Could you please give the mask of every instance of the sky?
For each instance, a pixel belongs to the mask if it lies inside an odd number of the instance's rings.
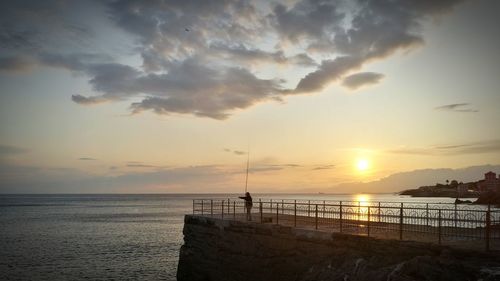
[[[500,161],[500,66],[499,1],[493,0],[402,0],[196,1],[192,0],[174,1],[78,1],[48,0],[44,1],[1,1],[0,6],[0,193],[179,193],[242,192],[245,185],[247,162],[249,158],[248,189],[253,192],[313,192],[346,193],[361,191],[355,185],[376,182],[403,173],[426,170],[455,171],[480,166],[476,179],[482,178],[481,170],[498,168]],[[394,192],[398,186],[372,189],[364,184],[365,192]],[[438,174],[420,181],[445,181],[450,174]]]

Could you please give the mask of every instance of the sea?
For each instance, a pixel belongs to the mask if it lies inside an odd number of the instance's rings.
[[[0,280],[175,280],[180,247],[184,241],[182,234],[184,215],[192,213],[193,199],[215,198],[226,198],[237,199],[237,194],[89,194],[71,195],[53,194],[49,195],[0,195]],[[360,195],[352,194],[253,194],[254,200],[263,199],[287,200],[300,199],[304,200],[353,201],[358,200]],[[363,200],[389,202],[409,202],[452,203],[454,198],[414,198],[392,194],[364,194]]]

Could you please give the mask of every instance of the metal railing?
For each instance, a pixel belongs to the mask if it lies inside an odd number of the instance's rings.
[[[371,237],[429,242],[460,247],[481,248],[488,250],[500,250],[500,210],[476,205],[467,205],[447,204],[376,202],[292,200],[259,200],[253,202],[253,206],[250,210],[252,221],[259,223],[269,223],[295,227],[306,228],[356,235],[363,235]],[[214,217],[221,219],[247,221],[245,204],[243,200],[221,199],[193,199],[193,214]]]

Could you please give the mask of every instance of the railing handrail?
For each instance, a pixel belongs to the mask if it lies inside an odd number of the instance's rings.
[[[500,209],[491,209],[491,205],[486,209],[471,208],[458,204],[401,202],[320,200],[258,198],[253,201],[255,209],[259,211],[260,223],[265,223],[265,217],[275,218],[274,224],[282,224],[293,217],[293,226],[309,221],[316,228],[337,224],[341,233],[353,228],[366,228],[368,236],[373,235],[373,231],[384,229],[390,231],[398,229],[399,239],[403,240],[408,233],[422,233],[438,236],[438,243],[441,244],[443,237],[469,238],[486,240],[486,248],[490,249],[490,239],[500,239]],[[238,198],[202,198],[193,200],[193,214],[216,216],[222,219],[242,219],[241,214],[245,213],[246,208],[245,201]],[[247,213],[247,218],[251,217],[251,213]]]
[[[437,203],[402,202],[380,201],[360,201],[350,200],[346,201],[342,200],[305,200],[283,199],[267,199],[263,200],[259,198],[253,202],[259,201],[263,203],[282,204],[313,205],[315,204],[329,206],[338,206],[341,204],[345,207],[377,207],[379,206],[373,204],[386,204],[379,207],[400,209],[401,204],[403,204],[404,209],[416,209],[443,210],[472,211],[487,211],[487,206],[475,204],[474,205],[468,204],[444,203],[443,202]],[[212,201],[216,203],[224,201],[230,201],[243,202],[242,199],[236,198],[197,198],[192,201],[205,201],[209,202]],[[450,208],[438,208],[433,206],[440,206],[438,205],[450,206]],[[500,212],[500,209],[494,208],[491,212]],[[484,210],[478,209],[472,209],[469,207],[485,208]],[[339,203],[332,203],[337,202]]]

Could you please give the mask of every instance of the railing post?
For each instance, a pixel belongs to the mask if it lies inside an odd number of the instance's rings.
[[[192,212],[194,216],[195,212],[195,199],[193,199],[193,210],[192,211],[194,212]]]
[[[441,209],[439,209],[438,212],[438,244],[441,245],[441,235],[442,237],[441,231],[442,233],[441,224],[442,224],[441,219]]]
[[[370,215],[370,206],[368,206],[367,213],[368,211],[367,216],[367,234],[369,238],[370,236],[370,218],[371,220]]]
[[[260,223],[263,223],[263,211],[262,207],[263,208],[261,200],[259,198],[259,209],[260,219]]]
[[[279,205],[277,202],[276,207],[276,224],[279,224]]]
[[[323,206],[322,217],[324,218],[325,217],[325,213],[326,207],[325,200],[323,200]]]
[[[233,219],[236,220],[236,203],[237,202],[233,201]]]
[[[282,199],[281,213],[282,214],[284,214],[284,200]]]
[[[400,215],[399,230],[399,239],[402,240],[403,238],[403,203],[401,203],[400,211]]]
[[[297,225],[297,204],[295,199],[294,201],[294,227],[298,226]]]
[[[201,214],[204,215],[204,199],[201,199]]]
[[[340,233],[342,233],[343,229],[343,223],[342,219],[343,215],[342,210],[342,201],[340,201],[339,208],[339,215],[340,229]]]
[[[382,221],[381,220],[381,204],[382,203],[378,202],[378,222]]]
[[[318,204],[315,204],[315,229],[318,229]]]
[[[491,222],[491,213],[490,204],[488,204],[488,208],[486,214],[486,230],[485,237],[486,241],[485,247],[486,245],[486,250],[489,251],[490,249],[490,240]]]
[[[429,226],[429,205],[430,204],[426,203],[426,226]]]
[[[361,218],[360,217],[360,201],[358,201],[358,212],[357,210],[358,218],[358,222]]]
[[[310,217],[310,200],[308,200],[308,217]]]
[[[222,200],[221,203],[222,208],[221,213],[221,218],[223,221],[224,217],[224,208],[225,200]]]
[[[272,199],[270,199],[269,213],[272,214],[273,213],[272,204]]]
[[[455,201],[454,208],[454,227],[457,228],[457,221],[458,217],[457,210],[457,204]]]
[[[213,200],[210,200],[210,203],[211,215],[213,218]]]

